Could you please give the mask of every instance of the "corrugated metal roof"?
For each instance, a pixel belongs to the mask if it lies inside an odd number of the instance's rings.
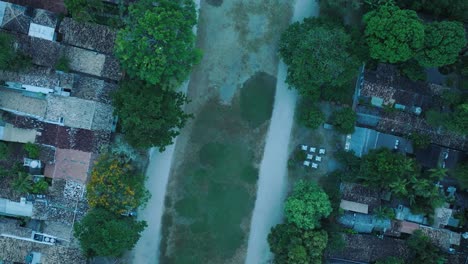
[[[368,205],[366,204],[359,203],[345,200],[341,200],[340,207],[341,208],[344,210],[356,212],[366,214],[368,214]]]

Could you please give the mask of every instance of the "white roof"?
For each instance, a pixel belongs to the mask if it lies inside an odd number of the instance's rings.
[[[312,158],[313,160],[313,155],[311,154],[307,154],[307,159],[311,160]]]
[[[310,162],[308,161],[304,161],[303,165],[304,163],[304,166],[310,166]]]
[[[325,149],[321,148],[319,151],[319,154],[325,154]]]
[[[318,164],[316,163],[312,163],[312,168],[316,168],[314,169],[318,168]]]
[[[307,151],[308,147],[307,145],[301,145],[301,149]]]
[[[321,161],[321,157],[320,156],[316,156],[315,159],[317,161]]]
[[[0,198],[0,214],[8,215],[13,216],[18,216],[31,217],[32,215],[33,207],[31,203],[20,203],[11,201],[7,199]]]
[[[346,200],[341,200],[340,206],[343,210],[356,212],[366,214],[368,214],[368,205],[366,204],[359,203]]]
[[[41,25],[33,23],[30,23],[30,26],[28,35],[34,37],[52,41],[54,40],[55,29],[54,28]]]
[[[316,150],[316,148],[315,147],[311,147],[310,150],[310,152],[315,152]]]

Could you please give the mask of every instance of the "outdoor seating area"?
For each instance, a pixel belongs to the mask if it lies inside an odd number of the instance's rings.
[[[309,167],[313,169],[318,169],[323,159],[326,154],[326,152],[325,148],[321,148],[309,146],[302,144],[304,145],[300,145],[300,149],[305,153],[305,161],[304,159],[303,164],[305,167]]]

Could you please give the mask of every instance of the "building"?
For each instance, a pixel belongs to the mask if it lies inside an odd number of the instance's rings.
[[[70,180],[81,183],[86,183],[90,169],[93,163],[95,157],[92,153],[75,150],[67,149],[63,149],[57,148],[55,152],[55,162],[52,164],[47,164],[45,168],[44,175],[51,178],[55,179],[59,179]]]
[[[375,231],[381,232],[385,233],[388,230],[392,228],[390,219],[381,219],[373,215],[358,213],[346,212],[338,218],[338,222],[344,226],[353,229],[357,232],[362,233],[371,233]]]
[[[340,208],[346,211],[356,212],[357,213],[368,214],[368,205],[366,204],[359,203],[345,200],[341,200],[340,204]]]
[[[373,210],[381,205],[381,196],[380,192],[374,189],[366,187],[362,185],[353,183],[341,183],[340,187],[341,195],[342,200],[348,201],[343,205],[358,205],[354,208],[361,211],[361,213],[368,211],[365,213],[372,213]],[[365,207],[365,206],[367,206],[367,211]]]
[[[348,136],[346,140],[345,149],[346,151],[353,150],[356,156],[361,157],[366,154],[372,149],[385,148],[398,151],[404,154],[408,154],[413,153],[413,148],[412,143],[408,140],[404,138],[388,134],[383,133],[372,129],[360,127],[355,127],[354,133]]]
[[[428,124],[423,117],[424,113],[433,107],[437,108],[441,107],[440,102],[436,98],[449,88],[434,84],[422,82],[414,82],[401,76],[398,71],[394,66],[380,64],[375,71],[367,70],[362,75],[363,80],[357,84],[357,96],[355,109],[357,114],[357,126],[369,128],[384,133],[406,137],[411,134],[416,133],[429,136],[431,140],[434,144],[457,150],[468,151],[468,138],[452,132],[438,129]]]

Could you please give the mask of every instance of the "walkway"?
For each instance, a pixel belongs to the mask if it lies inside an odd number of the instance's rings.
[[[258,185],[257,198],[253,214],[250,231],[248,247],[247,251],[246,264],[261,264],[266,263],[273,257],[268,248],[267,237],[271,228],[275,225],[281,222],[283,201],[285,199],[287,187],[287,170],[288,148],[294,118],[294,114],[297,96],[294,90],[290,90],[285,82],[287,69],[286,65],[280,61],[278,69],[276,94],[272,117],[265,147],[263,159],[261,163]],[[305,0],[297,0],[294,11],[293,22],[298,21],[302,21],[303,18],[318,15],[318,6],[315,1]]]

